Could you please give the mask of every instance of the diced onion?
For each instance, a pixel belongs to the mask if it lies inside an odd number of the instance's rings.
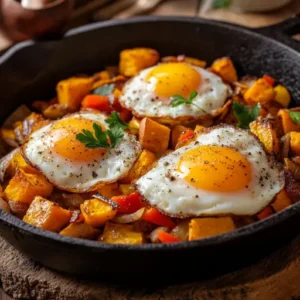
[[[155,229],[150,233],[149,237],[152,243],[156,243],[160,242],[157,234],[160,231],[169,232],[169,229],[166,227],[159,227]]]
[[[116,223],[122,224],[131,223],[141,219],[145,211],[145,208],[142,208],[131,214],[126,214],[118,216],[115,217],[112,221]]]
[[[176,237],[184,241],[186,241],[188,238],[189,220],[182,220],[175,228],[174,227],[170,233]]]
[[[0,181],[3,182],[5,175],[7,169],[9,165],[11,160],[18,151],[19,153],[20,149],[18,148],[9,153],[0,160]]]

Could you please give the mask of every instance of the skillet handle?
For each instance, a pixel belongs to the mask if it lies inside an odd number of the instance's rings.
[[[300,52],[300,41],[297,40],[292,38],[293,35],[300,33],[300,13],[299,13],[294,16],[286,20],[274,25],[264,27],[256,28],[253,30],[268,37],[275,39],[292,48],[299,52]]]

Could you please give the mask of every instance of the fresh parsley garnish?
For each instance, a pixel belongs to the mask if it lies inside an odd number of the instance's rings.
[[[193,102],[193,101],[196,97],[199,94],[195,91],[194,91],[190,94],[189,98],[186,98],[182,96],[177,94],[173,96],[171,101],[172,107],[176,107],[184,104],[191,105],[195,106],[196,107],[205,113],[206,113],[205,111],[194,103]]]
[[[231,4],[232,0],[214,0],[212,4],[212,8],[215,9],[224,8],[228,8]]]
[[[233,105],[233,111],[235,116],[239,122],[237,125],[239,127],[245,129],[249,129],[249,125],[252,121],[256,120],[260,112],[260,108],[258,104],[255,105],[251,108],[250,108],[242,103],[236,102],[234,102]]]
[[[299,125],[300,123],[300,112],[293,111],[289,111],[289,114],[293,122],[297,125]]]
[[[88,130],[84,130],[80,133],[76,135],[76,139],[85,145],[86,148],[101,148],[112,149],[116,147],[120,142],[124,136],[123,130],[128,129],[128,126],[122,122],[119,116],[116,112],[113,112],[109,118],[105,121],[108,125],[109,129],[103,131],[102,127],[95,123],[93,125],[94,133]]]
[[[106,84],[102,85],[103,86],[97,88],[92,91],[92,94],[102,95],[103,96],[111,94],[114,90],[115,88],[115,84]]]

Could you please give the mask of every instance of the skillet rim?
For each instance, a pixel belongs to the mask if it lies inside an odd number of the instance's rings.
[[[278,224],[282,223],[288,219],[300,214],[300,202],[297,202],[288,208],[265,219],[239,228],[231,232],[203,239],[192,241],[187,241],[178,243],[162,244],[127,245],[117,244],[111,244],[63,236],[56,233],[41,229],[28,224],[12,215],[0,210],[0,222],[6,223],[6,226],[17,229],[21,232],[34,235],[39,238],[39,241],[45,243],[54,242],[79,247],[84,247],[97,250],[109,250],[122,251],[124,250],[136,252],[145,251],[149,252],[189,249],[199,247],[207,247],[230,242],[247,236],[251,236]],[[201,24],[206,24],[240,32],[243,35],[250,35],[265,39],[270,43],[274,43],[288,51],[300,57],[300,53],[288,46],[276,40],[255,31],[255,29],[249,29],[239,25],[194,17],[168,16],[143,16],[125,20],[112,20],[85,25],[68,31],[63,38],[67,38],[76,35],[102,28],[117,26],[124,24],[131,24],[147,22],[169,22]],[[32,41],[25,41],[14,46],[8,50],[5,54],[0,57],[0,66],[12,57],[17,52],[29,46],[33,46],[39,43]]]

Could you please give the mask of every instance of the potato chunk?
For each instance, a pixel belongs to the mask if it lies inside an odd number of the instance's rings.
[[[292,202],[288,196],[285,190],[281,190],[283,191],[280,191],[278,195],[277,195],[275,200],[271,205],[276,212],[278,212],[286,208],[291,205],[292,205]]]
[[[159,58],[159,54],[156,50],[149,48],[135,48],[131,49],[126,49],[120,52],[120,63],[119,67],[120,71],[121,74],[129,77],[134,76],[139,72],[144,69],[150,67],[154,65],[158,62]]]
[[[287,108],[289,105],[291,100],[291,96],[288,90],[282,85],[278,85],[274,88],[275,94],[275,96],[274,101],[275,101],[280,104],[284,107]]]
[[[98,237],[101,231],[89,225],[84,223],[72,223],[70,224],[60,232],[61,235],[73,237],[77,238],[90,239],[94,239]]]
[[[134,229],[133,225],[117,224],[113,224],[115,223],[108,222],[105,227],[104,230],[103,234],[100,240],[107,243],[120,244],[142,244],[144,239],[143,234],[140,232],[136,232]]]
[[[92,78],[78,77],[73,77],[68,79],[60,81],[57,85],[57,94],[59,103],[62,104],[67,105],[67,106],[71,111],[75,111],[79,108],[84,97],[89,93],[92,88],[93,84],[93,80]]]
[[[260,78],[248,89],[244,95],[245,101],[250,104],[257,103],[264,103],[272,101],[275,97],[275,93],[273,88],[264,78]]]
[[[117,212],[117,207],[113,206],[113,204],[110,204],[99,199],[90,199],[92,200],[87,200],[82,204],[80,206],[81,213],[83,214],[85,221],[85,223],[91,226],[96,227],[100,226],[104,224],[115,216]]]
[[[222,217],[218,218],[197,218],[191,219],[191,220],[189,224],[189,241],[193,240],[200,239],[229,232],[234,230],[236,227],[231,217]]]
[[[156,153],[161,153],[166,151],[168,147],[169,143],[170,133],[170,129],[166,126],[160,124],[148,118],[143,118],[140,124],[139,133],[139,140],[143,148],[153,152]]]
[[[284,133],[285,134],[286,134],[292,131],[300,132],[300,124],[295,124],[292,119],[291,119],[289,110],[283,109],[282,109],[278,112],[278,116],[281,120],[282,126]]]
[[[250,123],[250,128],[251,132],[255,134],[264,145],[269,153],[275,153],[275,154],[279,152],[280,144],[278,136],[276,131],[273,125],[270,120],[266,119],[262,119],[264,120],[257,120]]]
[[[25,160],[20,151],[17,151],[14,155],[9,164],[7,171],[10,177],[13,177],[16,173],[18,169],[20,169],[24,171],[26,173],[33,174],[37,174],[39,173],[38,170],[29,165]]]
[[[290,132],[290,148],[294,156],[300,156],[300,132]]]
[[[130,183],[134,180],[139,178],[148,172],[151,168],[156,160],[156,159],[155,155],[151,152],[147,150],[143,150],[138,159],[133,166],[129,172],[124,178],[120,180],[120,183]]]
[[[69,222],[71,214],[71,212],[62,208],[55,203],[37,195],[32,202],[23,219],[26,222],[37,227],[47,230],[57,232]]]
[[[238,80],[237,73],[232,61],[229,57],[224,57],[214,61],[211,67],[213,71],[219,75],[224,81],[230,82],[234,82]]]
[[[107,184],[97,189],[97,192],[101,194],[104,197],[109,199],[113,197],[113,196],[117,196],[120,195],[121,192],[120,192],[118,183],[110,183],[112,184]]]
[[[14,176],[10,181],[4,192],[6,197],[8,200],[17,201],[28,203],[31,203],[36,196],[48,197],[51,194],[53,187],[42,174],[29,174],[24,172],[23,170],[19,169]]]

